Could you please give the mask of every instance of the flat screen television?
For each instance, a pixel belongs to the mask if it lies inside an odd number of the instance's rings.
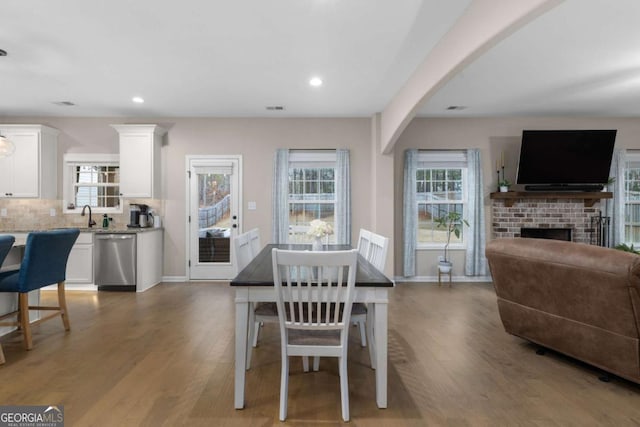
[[[617,130],[523,130],[522,141],[517,176],[517,184],[525,184],[525,190],[534,191],[600,191],[608,180],[616,134]]]

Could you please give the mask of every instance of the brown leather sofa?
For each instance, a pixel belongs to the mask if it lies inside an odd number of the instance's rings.
[[[486,252],[498,301],[499,313],[506,332],[578,359],[636,383],[640,383],[640,256],[622,251],[578,243],[540,239],[516,238],[494,240],[487,244]]]

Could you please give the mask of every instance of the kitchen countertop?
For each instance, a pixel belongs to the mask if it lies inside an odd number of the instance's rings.
[[[105,229],[98,227],[94,227],[90,228],[86,227],[74,227],[71,226],[67,227],[56,227],[44,230],[40,229],[6,230],[0,230],[0,234],[23,233],[27,233],[35,231],[43,231],[57,229],[61,229],[78,228],[82,232],[90,232],[102,234],[134,234],[159,230],[163,230],[163,227],[157,228],[150,227],[142,228],[124,228],[122,227]]]

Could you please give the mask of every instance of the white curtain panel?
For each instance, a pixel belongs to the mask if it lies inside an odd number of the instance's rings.
[[[627,151],[623,149],[615,150],[612,160],[610,175],[615,181],[606,188],[613,193],[613,198],[610,202],[604,199],[605,207],[605,215],[610,218],[611,234],[611,247],[624,243],[624,226],[625,204],[625,191],[624,187],[625,175],[625,170],[627,163]]]
[[[289,170],[289,149],[277,149],[274,158],[272,201],[272,241],[277,244],[283,244],[288,242],[289,227],[288,198]]]
[[[405,151],[404,166],[403,214],[403,275],[406,277],[415,276],[416,267],[415,263],[417,242],[417,225],[418,213],[416,195],[416,176],[418,161],[418,149],[409,149]]]
[[[485,224],[484,201],[482,167],[479,149],[467,149],[467,193],[468,201],[467,218],[470,227],[465,237],[466,244],[465,275],[470,276],[485,276],[487,273],[487,261],[485,255],[486,235],[485,230]]]
[[[335,223],[336,243],[341,244],[351,244],[351,196],[350,173],[350,152],[346,149],[338,149],[336,152],[336,172],[335,176],[336,214]]]

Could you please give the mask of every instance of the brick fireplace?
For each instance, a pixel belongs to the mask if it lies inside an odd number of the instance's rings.
[[[521,237],[521,228],[538,229],[570,229],[571,240],[575,242],[593,243],[593,233],[592,218],[600,215],[600,198],[610,198],[611,193],[595,193],[591,194],[583,193],[558,193],[511,192],[507,193],[492,193],[492,238],[512,238]]]

